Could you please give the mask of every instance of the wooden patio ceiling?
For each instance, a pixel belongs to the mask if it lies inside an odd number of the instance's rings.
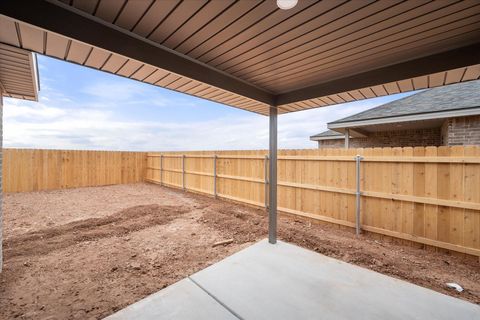
[[[476,79],[480,78],[480,2],[476,0],[441,0],[437,1],[367,0],[300,0],[297,6],[289,10],[278,10],[275,0],[161,0],[78,0],[48,1],[7,0],[0,3],[0,42],[23,48],[64,60],[266,115],[270,105],[278,106],[279,114]]]

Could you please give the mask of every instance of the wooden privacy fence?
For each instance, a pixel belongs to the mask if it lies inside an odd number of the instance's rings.
[[[3,192],[22,192],[57,189],[118,184],[133,183],[143,181],[145,175],[146,153],[138,152],[94,151],[62,150],[20,149],[3,149]]]
[[[362,230],[473,255],[480,256],[480,148],[472,146],[462,147],[379,148],[361,149],[280,150],[278,160],[278,210],[285,212],[354,228],[357,222]],[[268,192],[268,160],[266,151],[220,151],[222,152],[147,153],[146,180],[152,182],[208,194],[266,208]],[[359,178],[359,207],[357,203],[357,182],[356,155],[361,155]],[[355,218],[358,207],[359,219]]]

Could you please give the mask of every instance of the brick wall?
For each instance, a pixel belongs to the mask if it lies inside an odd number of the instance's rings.
[[[467,117],[450,118],[446,121],[442,127],[442,144],[447,146],[460,145],[480,145],[480,116],[471,116]]]
[[[380,147],[400,147],[413,146],[438,146],[442,145],[442,128],[435,128],[431,129],[403,130],[370,133],[368,137],[364,138],[350,138],[350,147],[355,148]],[[344,139],[339,139],[337,140],[327,140],[319,141],[319,148],[344,148]]]

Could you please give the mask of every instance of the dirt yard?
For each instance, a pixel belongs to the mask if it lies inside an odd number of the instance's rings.
[[[148,184],[137,184],[43,192],[4,195],[4,269],[0,276],[0,319],[100,319],[203,268],[267,236],[267,221],[265,211],[202,196]],[[480,304],[480,266],[478,260],[424,250],[377,239],[366,234],[357,240],[351,230],[282,216],[279,222],[279,238],[316,251],[320,253],[430,288],[434,290]],[[445,287],[445,282],[457,282],[466,289],[463,293],[457,293]],[[231,238],[235,241],[227,246],[211,247],[215,242]]]

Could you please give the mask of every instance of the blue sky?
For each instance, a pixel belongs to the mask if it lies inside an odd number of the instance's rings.
[[[268,149],[268,118],[266,117],[187,95],[39,55],[38,57],[41,88],[38,102],[23,101],[9,98],[4,99],[4,147],[31,148],[114,150],[221,150],[244,149]],[[309,136],[325,130],[326,123],[405,96],[406,94],[395,95],[283,115],[279,116],[279,148],[313,148],[317,145],[309,140]]]

